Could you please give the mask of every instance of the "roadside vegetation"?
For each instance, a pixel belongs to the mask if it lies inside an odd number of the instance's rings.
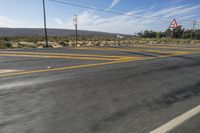
[[[138,33],[134,36],[127,35],[122,38],[117,37],[117,35],[109,36],[101,36],[83,35],[78,37],[78,46],[125,46],[146,45],[154,45],[177,44],[183,45],[187,44],[196,45],[200,45],[200,29],[195,31],[196,32],[192,32],[192,30],[186,30],[179,27],[175,29],[174,30],[172,35],[172,31],[168,29],[164,32],[146,31],[148,30],[144,31]],[[41,36],[17,36],[13,37],[0,37],[0,49],[11,48],[43,48],[45,45],[45,37]],[[49,36],[48,38],[50,47],[76,47],[75,39],[74,35],[70,35],[72,36]]]
[[[194,31],[192,30],[186,30],[181,27],[181,26],[178,27],[172,30],[168,29],[164,32],[160,32],[150,31],[146,30],[138,33],[137,34],[138,37],[151,38],[168,38],[183,39],[194,39],[199,40],[200,38],[200,29]]]

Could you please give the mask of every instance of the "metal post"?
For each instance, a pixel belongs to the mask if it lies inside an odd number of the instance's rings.
[[[46,13],[45,4],[45,0],[43,0],[43,7],[44,21],[44,25],[45,37],[46,43],[45,47],[48,47],[48,37],[47,32],[46,19]]]
[[[77,24],[75,25],[76,35],[76,47],[78,44],[78,31]]]
[[[172,27],[171,38],[173,38],[174,31],[174,27],[173,29]]]
[[[191,39],[193,39],[193,33],[194,35],[195,28],[197,21],[194,21],[193,26],[193,28],[191,32]]]
[[[78,27],[77,22],[78,24],[77,20],[78,22],[77,18],[78,20],[77,15],[74,15],[73,20],[73,21],[75,28],[75,35],[76,33],[75,37],[76,41],[76,46],[78,46]]]

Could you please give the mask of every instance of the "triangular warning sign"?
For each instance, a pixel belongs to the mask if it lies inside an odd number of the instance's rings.
[[[176,19],[173,19],[170,25],[169,24],[169,28],[175,28],[179,27],[178,23],[177,23]]]

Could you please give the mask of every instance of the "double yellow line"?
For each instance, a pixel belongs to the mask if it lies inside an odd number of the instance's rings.
[[[187,51],[191,51],[196,52],[200,51],[200,47],[184,47],[180,45],[179,46],[177,45],[168,46],[164,45],[165,46],[159,45],[155,45],[157,46],[151,45],[147,46],[137,46],[134,48],[147,48],[160,49],[164,50],[168,49],[172,50]]]
[[[133,61],[139,60],[143,60],[142,58],[138,58],[136,59],[131,59],[115,61],[107,62],[100,63],[90,64],[81,65],[73,66],[69,66],[57,68],[47,69],[37,70],[25,71],[13,73],[9,73],[0,75],[0,77],[14,76],[21,75],[29,74],[38,73],[47,72],[54,71],[58,71],[72,69],[84,68],[89,67],[94,67],[98,66],[109,65],[121,63]],[[147,58],[150,59],[154,59],[152,58]],[[146,57],[145,59],[147,59]]]
[[[85,50],[89,50],[104,51],[112,51],[127,52],[145,52],[149,53],[162,54],[175,55],[180,53],[189,54],[194,53],[194,52],[186,50],[175,50],[177,49],[172,50],[168,50],[164,49],[160,50],[156,49],[138,49],[137,47],[135,48],[120,48],[122,49],[116,48],[105,48],[89,47],[84,47],[80,48],[72,48],[74,49]],[[199,50],[195,51],[195,52],[199,52],[197,51]]]
[[[108,57],[112,57],[112,61],[108,62],[98,63],[93,64],[89,64],[74,66],[69,66],[57,68],[49,69],[36,70],[26,71],[11,73],[4,74],[0,75],[0,77],[14,76],[21,75],[37,73],[47,72],[54,71],[58,71],[72,69],[77,69],[81,68],[94,67],[106,65],[109,65],[122,63],[134,61],[145,60],[149,60],[159,58],[164,58],[176,56],[180,55],[184,55],[196,53],[194,52],[193,53],[189,52],[179,51],[178,52],[168,55],[161,56],[155,57],[131,57],[123,56],[125,57],[119,56],[114,56],[102,55],[98,55],[99,56],[106,58]],[[66,56],[66,55],[70,56],[72,54],[61,54],[49,53],[43,53],[23,52],[12,52],[12,54],[22,54],[22,53],[27,55],[34,56],[42,56],[40,55],[34,55],[37,54],[41,54],[47,58],[51,57],[52,54],[56,55],[59,55],[59,58],[62,55],[62,56]],[[79,59],[83,59],[78,57],[82,57],[85,58],[85,56],[92,57],[94,57],[96,58],[97,55],[95,55],[83,54],[85,55],[80,54],[76,54],[76,55],[78,58]],[[73,55],[72,53],[73,57],[75,57],[74,54]],[[200,52],[196,52],[197,53],[199,53]],[[54,55],[53,59],[55,57]],[[114,59],[117,58],[117,60]],[[114,50],[113,47],[112,49]]]
[[[73,59],[88,60],[92,60],[115,61],[127,59],[136,59],[140,57],[126,56],[120,56],[106,55],[102,55],[86,54],[72,54],[52,53],[36,52],[25,52],[9,51],[0,51],[0,56],[4,56],[19,57],[24,57],[41,58],[50,58],[67,59]]]
[[[13,76],[28,74],[39,73],[44,72],[55,71],[71,69],[75,69],[89,67],[99,66],[113,64],[125,62],[142,59],[144,57],[126,56],[105,55],[87,54],[73,54],[57,53],[53,53],[35,52],[28,52],[10,51],[0,51],[0,56],[8,56],[19,57],[23,57],[42,58],[52,58],[67,59],[71,59],[90,60],[99,60],[108,61],[110,62],[97,63],[93,64],[89,64],[74,66],[69,66],[57,68],[47,69],[38,70],[22,71],[10,73],[4,73],[0,75],[0,77]]]

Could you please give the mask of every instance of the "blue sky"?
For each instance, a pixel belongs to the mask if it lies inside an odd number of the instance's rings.
[[[166,30],[170,22],[174,18],[176,18],[179,24],[183,25],[185,29],[192,28],[192,21],[196,20],[200,20],[200,0],[57,0],[59,1],[76,3],[77,4],[91,7],[93,9],[87,9],[53,2],[49,0],[46,0],[47,16],[47,26],[50,28],[56,28],[73,29],[72,17],[76,14],[78,15],[78,25],[79,29],[112,32],[133,34],[140,31],[145,30],[152,30],[161,31]],[[0,27],[5,27],[34,28],[43,27],[42,0],[0,0]],[[107,12],[112,11],[121,12],[127,15],[115,14],[111,14]],[[100,8],[105,10],[104,12],[100,12],[96,10],[96,8]]]

